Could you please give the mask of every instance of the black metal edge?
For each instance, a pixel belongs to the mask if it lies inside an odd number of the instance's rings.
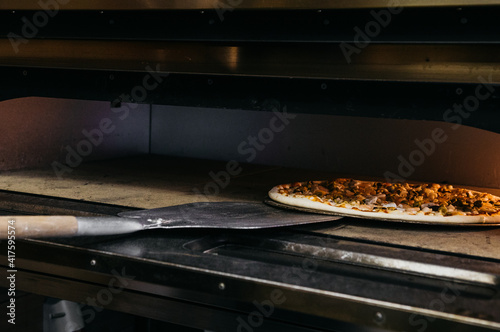
[[[479,0],[471,0],[467,1],[459,0],[443,0],[437,1],[423,0],[409,0],[401,3],[397,1],[389,2],[382,0],[363,0],[343,1],[321,0],[312,2],[292,0],[280,1],[251,0],[241,1],[225,1],[221,3],[219,0],[198,0],[176,1],[153,0],[143,1],[89,0],[85,1],[81,0],[73,0],[75,1],[62,2],[59,9],[63,11],[70,10],[97,11],[117,10],[126,11],[181,10],[207,10],[218,8],[237,8],[241,10],[250,9],[268,10],[287,9],[293,9],[297,10],[306,9],[312,9],[316,10],[327,9],[356,8],[378,8],[391,6],[412,7],[445,7],[449,6],[456,7],[495,5],[497,1]],[[33,0],[4,0],[1,5],[0,9],[7,10],[37,10],[40,6],[40,2]]]
[[[433,322],[432,326],[441,329],[452,326],[459,326],[465,330],[479,331],[481,327],[468,324],[468,318],[459,314],[450,317],[440,316],[439,310],[433,314],[432,310],[418,314],[406,306],[392,305],[388,302],[384,305],[379,302],[368,299],[346,297],[342,295],[327,294],[316,290],[284,284],[277,284],[264,280],[253,280],[203,271],[187,271],[181,267],[167,265],[162,267],[163,282],[151,284],[143,278],[127,280],[126,291],[148,296],[152,300],[157,297],[168,298],[233,310],[248,314],[256,309],[250,300],[254,299],[262,301],[275,290],[281,291],[287,299],[285,303],[276,306],[276,314],[271,318],[298,324],[314,328],[339,331],[350,331],[354,328],[362,330],[373,328],[396,327],[406,330],[412,330],[412,318],[428,319]],[[112,270],[134,277],[141,271],[141,275],[153,271],[148,262],[143,260],[121,260],[116,255],[90,252],[82,252],[72,258],[72,263],[65,266],[65,273],[56,277],[61,271],[60,264],[43,263],[43,271],[33,272],[20,264],[18,275],[20,278],[24,271],[32,277],[22,281],[29,283],[33,281],[39,286],[41,281],[54,277],[58,279],[62,288],[58,291],[58,297],[65,298],[65,292],[70,295],[72,287],[65,287],[70,283],[76,281],[76,276],[85,280],[84,284],[97,284],[100,290],[108,284],[116,275],[108,272]],[[96,260],[95,267],[88,270],[75,269],[76,266]],[[388,319],[380,322],[370,319],[379,311]],[[41,291],[31,287],[23,287],[19,284],[19,289],[37,293]],[[40,269],[40,262],[29,263],[25,256],[25,264],[31,264],[35,270]],[[487,320],[482,319],[482,329],[489,324]],[[124,305],[117,300],[116,306]],[[302,303],[311,303],[307,308]],[[77,301],[83,301],[82,296]],[[85,299],[90,295],[85,294]],[[203,284],[198,282],[204,280]]]
[[[21,213],[32,214],[53,214],[70,213],[71,215],[88,216],[103,216],[107,215],[114,216],[120,212],[137,210],[137,208],[110,204],[93,202],[59,197],[42,195],[20,192],[4,190],[0,190],[0,209],[7,212],[11,211],[17,214]]]
[[[380,32],[369,37],[370,43],[391,42],[467,42],[474,43],[499,41],[499,27],[496,23],[500,10],[500,6],[405,7],[402,2],[398,7],[394,8],[330,9],[325,8],[318,10],[313,4],[311,9],[293,10],[278,9],[268,10],[240,10],[241,7],[216,7],[203,11],[99,11],[68,11],[48,12],[49,18],[45,24],[33,25],[36,33],[26,28],[27,22],[34,22],[33,17],[40,19],[40,7],[32,11],[22,11],[0,10],[0,37],[17,36],[31,39],[86,39],[135,40],[222,41],[299,42],[303,43],[320,42],[346,42],[352,44],[359,35],[357,28],[363,31],[369,22],[381,22]],[[352,1],[331,1],[331,3],[348,4]],[[19,48],[23,48],[25,44],[20,44]]]

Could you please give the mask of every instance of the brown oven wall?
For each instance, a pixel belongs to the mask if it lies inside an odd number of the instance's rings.
[[[265,112],[148,105],[124,105],[120,108],[112,108],[105,102],[42,98],[31,97],[0,102],[0,170],[51,166],[56,161],[65,165],[70,151],[80,152],[91,145],[91,154],[80,156],[82,162],[151,153],[164,155],[210,159],[309,169],[351,175],[379,177],[400,176],[404,179],[455,183],[483,187],[500,188],[500,134],[464,126],[456,127],[448,122],[420,121],[288,113],[289,118],[283,118],[272,112]],[[102,121],[107,121],[112,131],[103,134],[102,142],[98,143]],[[435,132],[442,132],[443,141],[436,142]],[[79,156],[71,155],[71,161],[77,163]],[[94,141],[90,142],[87,132],[92,132]]]
[[[272,112],[245,111],[241,110],[199,109],[168,106],[153,106],[152,117],[152,153],[177,156],[226,160],[327,171],[355,176],[390,177],[400,177],[406,180],[434,181],[493,188],[500,188],[500,134],[479,129],[443,122],[369,118],[323,115],[295,114],[284,120]]]
[[[149,105],[134,105],[134,109],[127,110],[125,105],[121,108],[111,108],[108,102],[30,97],[0,102],[0,170],[7,170],[47,166],[59,161],[62,164],[75,166],[86,161],[104,159],[145,153],[149,152]]]

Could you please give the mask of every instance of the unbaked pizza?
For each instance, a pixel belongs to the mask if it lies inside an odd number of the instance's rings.
[[[287,205],[330,212],[334,214],[349,216],[380,219],[436,223],[465,223],[469,224],[486,223],[500,223],[500,198],[491,194],[452,186],[447,184],[391,183],[371,181],[363,181],[346,178],[339,178],[333,180],[298,182],[276,186],[270,190],[269,197],[273,200]]]

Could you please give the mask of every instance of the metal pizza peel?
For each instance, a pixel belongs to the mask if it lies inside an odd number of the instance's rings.
[[[120,213],[114,217],[43,216],[0,216],[0,239],[6,239],[11,237],[22,238],[88,236],[124,234],[151,229],[198,228],[239,229],[255,229],[290,226],[330,221],[340,219],[341,217],[316,213],[310,213],[281,209],[261,203],[239,202],[206,202],[204,203],[194,203],[153,209],[132,211]]]

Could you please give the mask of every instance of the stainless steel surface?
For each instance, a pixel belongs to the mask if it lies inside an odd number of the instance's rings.
[[[78,231],[76,235],[81,236],[125,234],[142,230],[161,229],[193,228],[244,229],[257,229],[290,226],[333,221],[340,219],[342,217],[329,216],[318,214],[296,212],[273,208],[260,203],[238,202],[200,202],[160,208],[125,212],[119,213],[120,218],[112,217],[77,217],[78,225]]]
[[[352,250],[347,250],[324,248],[319,252],[317,246],[303,245],[299,245],[295,243],[282,243],[285,248],[300,252],[314,253],[315,257],[320,258],[326,258],[348,264],[353,264],[361,266],[375,267],[381,269],[396,271],[407,274],[422,275],[453,280],[457,282],[472,282],[486,285],[496,287],[500,286],[500,280],[498,276],[494,274],[477,272],[471,270],[426,263],[416,262],[414,261],[356,252]]]
[[[418,0],[396,1],[392,2],[384,0],[355,0],[351,1],[345,0],[338,1],[332,0],[306,1],[302,0],[279,0],[275,1],[255,0],[233,1],[223,3],[218,0],[143,0],[139,1],[127,0],[74,0],[70,1],[61,1],[61,9],[66,10],[147,10],[180,9],[207,9],[224,8],[223,5],[242,9],[317,9],[358,8],[376,8],[392,6],[412,7],[449,6],[460,6],[458,7],[481,5],[498,5],[500,1],[490,0],[473,0],[469,1],[457,0],[441,0],[437,1],[423,0]],[[40,9],[39,1],[33,0],[5,0],[0,3],[0,9],[15,10],[36,10]]]
[[[474,257],[478,257],[500,261],[500,242],[496,240],[500,237],[500,227],[475,227],[459,226],[455,227],[443,226],[436,226],[412,224],[402,224],[372,221],[366,221],[361,219],[347,218],[342,219],[342,226],[337,228],[321,227],[315,228],[313,232],[327,236],[332,236],[395,246],[401,246],[414,248],[418,250],[437,252],[445,252],[451,254]]]
[[[500,69],[500,45],[496,44],[475,45],[449,44],[373,44],[366,48],[348,64],[338,44],[311,44],[306,47],[301,44],[227,44],[213,44],[189,42],[93,40],[31,40],[15,53],[10,42],[5,39],[0,41],[0,66],[41,67],[69,69],[86,69],[155,72],[164,80],[170,73],[202,74],[298,78],[365,79],[419,82],[449,82],[478,83],[478,77],[488,78],[492,84],[500,83],[500,77],[490,74]]]
[[[54,299],[47,299],[44,304],[43,313],[43,323],[44,325],[43,332],[55,332],[82,331],[85,327],[80,306],[78,303]]]
[[[77,217],[78,229],[75,236],[88,236],[103,235],[124,234],[131,233],[143,230],[145,226],[140,220],[117,217]]]
[[[232,229],[252,229],[280,227],[339,220],[341,218],[316,214],[288,211],[267,206],[262,203],[236,202],[200,202],[154,209],[123,212],[118,215],[130,219],[135,219],[140,220],[145,229],[168,228],[209,228]]]

